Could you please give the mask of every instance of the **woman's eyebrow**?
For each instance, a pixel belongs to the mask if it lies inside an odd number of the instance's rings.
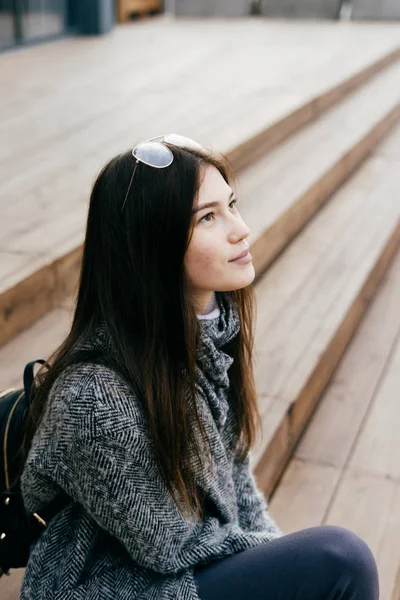
[[[192,211],[192,214],[194,214],[198,212],[203,209],[217,206],[221,203],[217,202],[209,202],[211,203],[206,203],[198,207]],[[229,197],[229,200],[231,200],[234,195],[235,195],[233,191],[232,191]]]

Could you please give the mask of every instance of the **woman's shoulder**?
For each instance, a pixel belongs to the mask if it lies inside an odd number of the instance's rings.
[[[114,431],[143,421],[144,413],[140,404],[130,385],[126,381],[115,369],[108,365],[91,362],[82,362],[66,367],[56,379],[50,391],[48,401],[48,419],[52,422],[61,420],[75,429],[82,427],[82,433],[93,434],[97,431],[105,430]]]
[[[61,465],[79,456],[84,447],[88,448],[102,443],[118,436],[126,441],[148,443],[147,425],[145,427],[143,412],[135,396],[119,374],[107,366],[87,362],[67,366],[56,379],[51,388],[42,417],[35,432],[23,474],[24,491],[26,496],[42,497],[37,485],[49,488],[56,479],[56,473]]]
[[[92,361],[81,361],[67,366],[56,378],[50,391],[51,395],[63,393],[71,394],[75,392],[80,394],[85,393],[95,394],[101,396],[105,389],[112,387],[123,388],[128,388],[127,384],[119,373],[112,367],[102,362]]]

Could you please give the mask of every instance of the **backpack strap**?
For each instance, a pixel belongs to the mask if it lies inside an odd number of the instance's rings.
[[[25,396],[28,401],[30,398],[30,394],[34,378],[34,366],[38,363],[43,365],[47,362],[44,360],[41,359],[29,362],[25,367],[24,371],[23,380]]]
[[[65,507],[73,501],[67,494],[62,493],[55,498],[42,510],[40,515],[34,513],[31,517],[32,528],[38,535],[52,518]],[[46,360],[39,359],[30,362],[25,366],[23,380],[25,396],[29,402],[29,400],[34,378],[34,368],[36,364],[46,364]]]

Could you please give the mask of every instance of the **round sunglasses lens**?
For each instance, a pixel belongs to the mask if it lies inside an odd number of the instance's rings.
[[[164,168],[170,165],[173,161],[173,155],[170,149],[157,142],[147,142],[137,145],[133,151],[133,156],[142,162],[150,166],[157,168]]]
[[[169,134],[164,137],[164,142],[180,147],[197,150],[202,152],[204,149],[200,144],[189,138],[182,136],[178,134]]]

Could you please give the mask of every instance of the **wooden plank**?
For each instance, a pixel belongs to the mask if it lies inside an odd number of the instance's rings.
[[[390,167],[381,181],[382,172],[371,161],[333,200],[314,220],[304,233],[300,235],[284,255],[260,281],[257,287],[257,296],[259,304],[256,340],[259,355],[268,361],[260,376],[261,392],[292,400],[298,387],[298,379],[302,371],[311,369],[310,357],[320,355],[330,331],[342,322],[344,316],[339,312],[348,299],[354,300],[354,292],[361,283],[365,274],[373,267],[378,247],[382,250],[393,232],[397,235],[398,209],[396,190],[398,176],[394,167]],[[362,198],[363,211],[358,215],[352,212]],[[372,187],[367,193],[362,182],[364,174]],[[285,344],[289,336],[299,341],[287,348]],[[374,177],[369,179],[370,168]],[[303,352],[308,348],[313,351]],[[285,346],[285,354],[281,351]]]
[[[345,471],[337,493],[330,508],[324,523],[339,525],[350,529],[356,533],[368,543],[377,561],[380,577],[381,599],[390,600],[393,593],[393,588],[400,562],[400,548],[398,542],[400,538],[400,512],[398,508],[400,504],[400,486],[398,482],[392,481],[384,477],[360,472],[354,469],[350,469]]]
[[[262,440],[253,447],[253,468],[258,485],[264,492],[268,498],[272,491],[277,478],[277,474],[281,474],[287,461],[292,439],[290,425],[290,406],[286,401],[280,398],[271,398],[269,406],[261,413],[263,420]],[[262,463],[262,469],[259,468]]]
[[[57,297],[55,275],[51,265],[46,264],[45,266],[35,271],[31,275],[21,279],[20,282],[5,290],[0,296],[0,345],[4,344],[11,339],[26,326],[42,316],[54,307],[54,299]]]
[[[400,514],[398,510],[400,495],[400,488],[399,484],[382,477],[361,474],[349,469],[342,475],[342,469],[310,460],[305,461],[293,458],[269,504],[271,514],[286,534],[305,528],[327,524],[345,527],[355,532],[370,545],[377,561],[380,576],[381,598],[385,600],[398,599],[395,595],[399,589],[396,579],[396,574],[400,559],[400,550],[398,546],[400,531]]]
[[[333,466],[320,464],[313,461],[304,461],[297,458],[293,458],[283,476],[269,504],[271,513],[283,531],[289,533],[310,527],[314,527],[322,524],[328,507],[340,477],[341,470]]]
[[[289,407],[282,420],[282,427],[287,434],[286,455],[281,460],[273,478],[268,460],[268,447],[261,453],[255,472],[267,494],[271,492],[291,452],[363,315],[400,242],[399,210],[396,191],[398,178],[395,167],[389,161],[384,168],[381,160],[371,159],[364,168],[323,210],[296,240],[283,256],[258,283],[256,288],[259,305],[256,338],[256,347],[262,368],[256,371],[256,381],[260,393],[284,399]],[[352,213],[360,199],[357,194],[363,198],[361,214]],[[367,190],[362,178],[367,174]]]
[[[398,542],[400,538],[400,480],[390,468],[393,464],[391,452],[398,457],[397,442],[392,432],[399,428],[400,418],[395,399],[399,386],[398,349],[400,325],[399,305],[400,295],[400,253],[390,269],[384,283],[366,318],[344,358],[301,441],[270,502],[271,512],[286,532],[321,524],[341,525],[354,531],[370,545],[377,560],[381,583],[381,597],[385,600],[398,600],[400,584],[396,577],[400,561]],[[370,447],[370,452],[366,451],[363,440],[376,440],[373,430],[381,438],[394,439],[395,447],[382,452],[379,442]],[[375,456],[379,469],[373,469],[371,462]]]
[[[376,298],[366,316],[365,321],[353,340],[350,346],[309,427],[306,434],[294,453],[302,461],[313,460],[320,463],[343,467],[362,425],[385,367],[390,349],[394,343],[400,327],[400,255],[398,255]]]
[[[312,399],[313,392],[317,396],[322,392],[323,388],[341,357],[368,306],[379,283],[394,256],[400,241],[400,223],[394,229],[387,242],[378,241],[384,245],[380,246],[377,239],[377,246],[381,251],[378,260],[368,272],[368,277],[361,285],[357,294],[351,303],[344,318],[340,319],[339,303],[332,307],[329,317],[320,327],[316,333],[310,345],[310,354],[302,355],[293,372],[285,383],[286,392],[290,398],[299,387],[300,382],[304,381],[303,377],[307,373],[309,377],[304,391],[310,393],[310,406],[308,410],[312,410]],[[302,406],[296,404],[293,413],[294,420],[298,420],[299,428],[307,417],[306,400]],[[319,374],[313,370],[311,363],[312,351],[320,354]],[[334,337],[321,355],[324,342],[331,326],[335,332]],[[346,297],[350,298],[350,292],[357,288],[350,286],[342,290],[342,302]],[[296,411],[298,405],[300,411]]]
[[[14,284],[18,283],[27,276],[32,274],[32,265],[33,267],[33,272],[42,266],[43,257],[35,257],[30,254],[21,254],[9,251],[0,252],[0,293],[4,293],[6,291]]]
[[[25,366],[29,361],[42,358],[47,359],[50,355],[63,341],[69,331],[72,320],[72,311],[65,308],[58,308],[47,313],[44,317],[40,319],[29,328],[18,335],[12,341],[0,348],[0,390],[10,387],[22,387],[22,382],[23,370]]]
[[[338,105],[317,121],[286,142],[267,156],[262,158],[240,175],[239,181],[241,194],[245,197],[242,208],[242,214],[252,232],[249,240],[252,245],[253,262],[257,271],[262,272],[327,199],[348,177],[400,117],[400,63],[395,65]],[[387,99],[386,103],[376,103],[376,96],[381,93]],[[400,140],[400,127],[397,134]],[[315,148],[311,154],[309,148]]]
[[[400,452],[400,438],[399,434],[400,420],[400,405],[399,401],[400,379],[400,331],[399,333],[394,350],[378,391],[375,398],[362,432],[355,448],[350,465],[355,469],[367,469],[369,473],[400,481],[400,466],[399,462]]]
[[[258,447],[256,453],[258,461],[255,471],[256,479],[268,498],[272,493],[293,451],[295,444],[301,435],[327,384],[351,337],[358,325],[367,307],[361,302],[356,301],[347,315],[331,341],[325,354],[324,360],[315,363],[315,368],[313,374],[303,388],[299,388],[297,397],[290,403],[286,401],[282,406],[282,414],[280,421],[276,422],[275,428],[266,439],[263,447]],[[377,286],[380,278],[385,271],[392,256],[400,241],[400,226],[394,238],[389,243],[364,287]],[[264,418],[264,429],[269,421],[269,413]],[[286,404],[287,410],[283,409]]]
[[[395,155],[384,160],[380,156],[369,161],[335,197],[335,201],[341,208],[337,211],[332,203],[324,208],[310,225],[285,252],[285,261],[278,261],[257,283],[257,297],[264,302],[265,310],[259,310],[257,333],[261,339],[277,320],[283,308],[291,302],[298,305],[294,321],[298,320],[297,315],[302,313],[303,308],[309,307],[311,299],[315,299],[321,291],[321,280],[340,286],[346,276],[343,270],[343,247],[358,235],[358,231],[370,226],[366,212],[373,211],[369,221],[374,221],[373,205],[379,206],[379,196],[373,196],[375,190],[386,177],[386,168],[392,169],[392,183],[388,183],[388,194],[396,179],[394,167],[388,166],[396,160]],[[289,332],[292,327],[292,319],[286,327]],[[368,211],[362,209],[369,205]],[[363,225],[361,218],[366,219]],[[367,239],[367,246],[371,245]]]
[[[393,588],[392,595],[390,600],[400,600],[400,564],[399,567],[396,578]]]
[[[62,298],[75,293],[80,267],[82,250],[81,246],[69,251],[70,242],[75,247],[77,243],[68,239],[58,246],[63,250],[61,258],[51,261],[51,255],[44,261],[42,257],[36,257],[34,264],[23,262],[24,269],[23,274],[19,271],[5,281],[0,281],[0,340],[0,345],[7,343],[18,333],[51,310],[60,304]]]
[[[24,572],[24,569],[18,569],[11,572],[9,576],[3,576],[0,580],[0,596],[2,600],[18,600],[21,585]]]

